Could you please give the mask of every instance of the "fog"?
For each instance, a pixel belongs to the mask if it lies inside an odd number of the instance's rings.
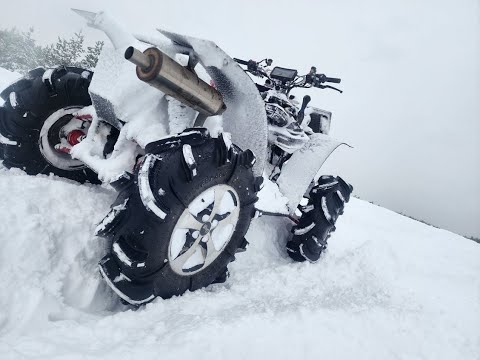
[[[82,19],[68,10],[70,6],[93,11],[105,9],[124,22],[127,27],[135,31],[157,27],[213,40],[231,55],[247,59],[273,58],[276,65],[295,68],[304,73],[313,65],[328,75],[342,78],[343,94],[317,89],[309,92],[314,105],[333,111],[332,135],[354,146],[353,150],[344,149],[333,156],[325,166],[325,171],[341,174],[355,186],[355,195],[380,205],[463,235],[480,237],[480,67],[480,2],[475,0],[403,1],[366,0],[362,1],[236,1],[92,1],[2,1],[1,27],[35,28],[37,39],[43,43],[55,42],[57,35],[66,37],[82,29],[89,42],[105,37],[99,32],[86,28]]]

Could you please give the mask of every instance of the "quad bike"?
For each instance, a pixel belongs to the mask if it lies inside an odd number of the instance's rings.
[[[119,193],[110,211],[96,228],[96,235],[111,240],[111,249],[99,263],[100,273],[112,290],[129,304],[140,305],[158,297],[167,298],[227,280],[227,266],[248,244],[245,237],[252,218],[261,214],[290,216],[296,223],[287,251],[294,260],[316,261],[325,247],[327,239],[353,188],[339,177],[322,176],[317,180],[319,170],[325,160],[341,143],[327,137],[331,113],[308,107],[305,99],[300,109],[288,94],[293,87],[323,87],[328,78],[314,73],[298,78],[294,70],[274,68],[268,75],[258,63],[250,62],[249,71],[266,76],[270,83],[258,87],[236,62],[212,42],[159,30],[153,34],[131,34],[106,14],[74,10],[88,21],[89,25],[105,32],[113,46],[104,46],[94,73],[88,70],[62,66],[52,69],[35,69],[0,93],[6,103],[0,109],[0,155],[5,166],[20,168],[29,174],[53,174],[81,182],[109,184]],[[308,203],[299,206],[304,197]]]

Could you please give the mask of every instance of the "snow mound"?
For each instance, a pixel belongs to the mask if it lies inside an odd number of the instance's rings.
[[[6,69],[0,67],[0,91],[1,91],[12,83],[14,82],[22,76],[16,72],[12,72]],[[0,106],[2,106],[4,102],[4,100],[0,98]]]
[[[327,251],[317,264],[295,264],[286,256],[285,245],[291,226],[288,219],[267,217],[255,219],[247,236],[251,246],[230,266],[231,276],[227,282],[168,300],[158,299],[136,311],[121,305],[101,281],[96,266],[108,244],[92,235],[96,225],[106,213],[116,194],[99,187],[79,185],[66,180],[44,176],[30,177],[19,171],[2,169],[0,173],[0,359],[154,359],[232,359],[255,358],[270,359],[314,358],[357,359],[421,358],[442,359],[474,359],[480,351],[479,323],[480,315],[480,245],[454,234],[430,227],[354,198],[340,219]]]
[[[90,186],[82,186],[75,183],[46,177],[30,177],[18,170],[8,171],[3,168],[0,172],[0,189],[1,193],[0,212],[2,221],[0,223],[0,281],[2,292],[0,299],[0,333],[10,329],[27,327],[31,329],[37,324],[39,325],[51,315],[50,310],[54,312],[68,305],[78,308],[92,305],[92,299],[101,282],[96,270],[96,265],[100,256],[105,253],[105,244],[91,236],[95,225],[108,210],[108,203],[112,201],[112,194],[101,189]]]
[[[21,74],[14,72],[8,70],[0,67],[0,90],[2,90],[15,81],[21,77]]]

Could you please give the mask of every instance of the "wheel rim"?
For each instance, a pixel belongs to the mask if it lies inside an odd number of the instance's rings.
[[[73,117],[73,114],[83,108],[78,106],[72,106],[74,107],[63,108],[51,114],[45,121],[40,132],[39,141],[40,152],[47,161],[49,163],[57,168],[64,170],[77,170],[85,167],[85,164],[78,160],[73,158],[68,154],[57,151],[54,147],[56,145],[51,142],[52,137],[60,139],[62,137],[60,133],[64,127],[68,125]]]
[[[171,235],[168,252],[168,260],[173,271],[181,275],[191,275],[201,271],[207,267],[221,254],[232,238],[239,218],[240,204],[238,195],[234,189],[227,185],[221,184],[212,187],[203,192],[192,201],[179,218]]]

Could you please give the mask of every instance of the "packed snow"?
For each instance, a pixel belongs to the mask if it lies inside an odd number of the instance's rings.
[[[354,198],[348,204],[326,251],[317,264],[294,263],[287,256],[285,246],[292,223],[286,218],[262,217],[254,220],[247,237],[251,245],[230,267],[231,276],[227,282],[168,300],[157,299],[137,310],[121,305],[100,278],[96,265],[109,244],[93,235],[95,227],[107,212],[115,197],[113,191],[97,186],[81,185],[59,178],[43,176],[29,177],[19,170],[1,169],[0,174],[0,217],[0,359],[194,359],[290,359],[294,358],[377,359],[477,359],[480,352],[480,261],[480,245],[449,232],[431,227]]]

